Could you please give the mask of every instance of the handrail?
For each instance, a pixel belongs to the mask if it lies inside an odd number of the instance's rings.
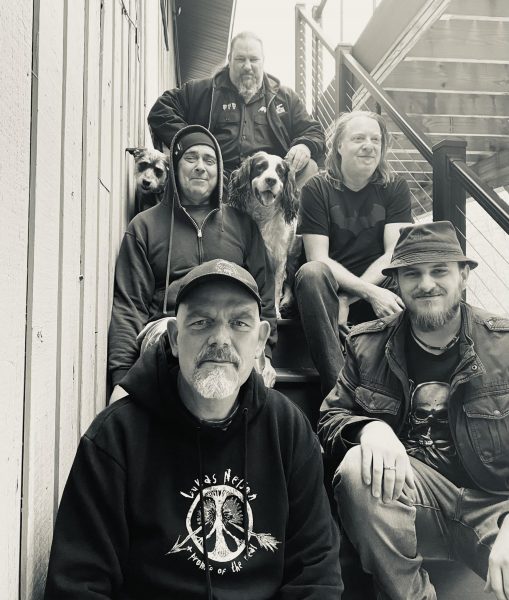
[[[433,156],[432,148],[425,135],[419,128],[411,124],[405,114],[401,111],[390,97],[376,82],[352,55],[348,53],[343,53],[343,62],[375,99],[379,102],[401,130],[430,164]]]
[[[456,159],[450,159],[450,164],[451,172],[455,179],[460,182],[469,195],[475,199],[482,207],[497,223],[507,233],[509,233],[509,204],[502,199],[497,193],[490,189],[468,165],[464,161]]]
[[[431,165],[433,160],[433,152],[426,137],[415,125],[411,124],[405,114],[399,110],[394,102],[351,54],[343,52],[343,62],[348,68],[391,117],[401,130]],[[463,187],[497,223],[509,235],[509,205],[499,195],[486,185],[474,171],[464,161],[457,159],[449,159],[450,169],[455,178]]]
[[[319,26],[300,9],[298,9],[299,17],[303,19],[309,26],[316,35],[320,41],[331,54],[334,55],[334,49],[327,41],[325,37],[323,32]]]

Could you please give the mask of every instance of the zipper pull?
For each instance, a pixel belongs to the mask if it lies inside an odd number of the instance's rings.
[[[197,237],[200,238],[202,238],[202,230],[200,229],[198,229],[197,233]]]

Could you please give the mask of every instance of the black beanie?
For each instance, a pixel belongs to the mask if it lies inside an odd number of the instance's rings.
[[[186,150],[193,146],[200,145],[205,145],[211,147],[217,155],[216,147],[211,137],[204,132],[200,131],[194,131],[182,136],[174,146],[173,151],[174,164],[177,164]]]

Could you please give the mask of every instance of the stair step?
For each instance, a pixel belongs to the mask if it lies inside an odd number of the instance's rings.
[[[319,382],[319,376],[315,368],[300,368],[292,369],[276,367],[276,375],[277,373],[276,381],[279,383],[314,383]]]
[[[273,351],[273,356],[272,363],[276,369],[278,367],[286,369],[298,369],[302,368],[311,369],[314,367],[308,348],[306,339],[299,319],[278,319],[278,341],[276,346]]]

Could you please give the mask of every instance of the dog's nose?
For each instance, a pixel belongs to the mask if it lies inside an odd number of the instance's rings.
[[[272,187],[277,183],[277,179],[273,177],[265,177],[265,181],[268,186]]]
[[[149,180],[143,179],[142,182],[142,186],[145,188],[149,188],[151,183]]]

